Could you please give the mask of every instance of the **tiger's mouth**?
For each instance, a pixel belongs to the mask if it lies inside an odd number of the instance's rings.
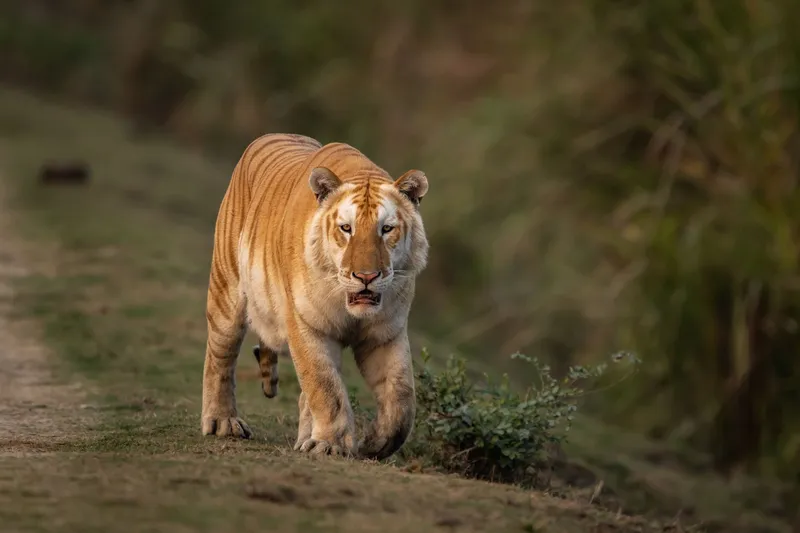
[[[361,305],[376,306],[380,304],[381,300],[381,294],[366,289],[355,293],[347,293],[347,303],[352,306],[357,305]]]

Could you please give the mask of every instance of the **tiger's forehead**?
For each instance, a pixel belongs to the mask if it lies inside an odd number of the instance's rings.
[[[346,187],[353,189],[345,194],[340,202],[337,210],[340,218],[356,221],[356,220],[368,222],[385,219],[394,216],[397,210],[397,206],[387,188],[391,188],[392,184],[385,181],[365,180],[363,183],[347,183]]]

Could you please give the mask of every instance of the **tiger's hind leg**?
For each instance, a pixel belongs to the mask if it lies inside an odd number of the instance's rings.
[[[274,398],[278,392],[279,377],[278,370],[278,353],[264,345],[262,341],[259,344],[253,347],[253,353],[259,365],[262,381],[262,391],[267,398]]]

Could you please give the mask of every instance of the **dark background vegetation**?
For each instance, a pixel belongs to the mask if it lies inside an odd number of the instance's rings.
[[[427,171],[432,187],[423,208],[432,246],[431,265],[421,278],[412,319],[417,341],[437,351],[462,353],[481,370],[501,373],[516,350],[545,359],[557,370],[602,359],[623,349],[641,357],[640,373],[587,402],[584,410],[614,425],[711,455],[715,470],[800,482],[800,219],[798,109],[800,101],[800,4],[794,0],[615,0],[510,1],[265,0],[242,2],[211,0],[7,0],[0,3],[0,80],[71,103],[101,105],[127,117],[135,135],[164,134],[233,163],[249,140],[265,132],[290,131],[353,144],[395,175],[413,166]]]

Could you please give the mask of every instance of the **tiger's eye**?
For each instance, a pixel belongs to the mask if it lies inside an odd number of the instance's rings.
[[[394,227],[390,225],[384,225],[382,228],[382,233],[384,234],[388,233],[394,229]]]
[[[341,230],[346,233],[350,233],[351,231],[351,226],[348,224],[344,224],[340,226],[340,228]]]

